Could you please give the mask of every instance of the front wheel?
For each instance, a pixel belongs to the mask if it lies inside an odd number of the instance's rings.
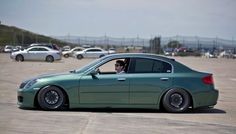
[[[46,61],[49,62],[53,62],[54,60],[53,56],[50,56],[50,55],[46,57]]]
[[[22,61],[20,62],[24,61],[24,57],[21,55],[17,55],[15,59],[17,61]]]
[[[57,88],[59,87],[52,86],[48,86],[40,90],[37,97],[38,103],[41,108],[45,110],[57,110],[62,109],[65,104],[65,96],[61,89]]]
[[[77,59],[79,59],[79,60],[83,58],[83,56],[79,54],[78,56],[77,54]]]
[[[190,97],[189,95],[185,90],[181,89],[170,89],[164,96],[162,101],[163,107],[164,107],[166,111],[171,112],[183,112],[187,110],[190,105]]]
[[[65,54],[64,57],[67,58],[69,57],[69,54]]]

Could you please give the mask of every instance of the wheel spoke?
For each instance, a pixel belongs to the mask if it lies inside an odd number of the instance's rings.
[[[52,90],[52,91],[47,92],[45,96],[45,98],[44,98],[46,103],[52,105],[57,103],[59,99],[59,96],[57,92]]]
[[[181,108],[181,106],[183,103],[183,98],[180,94],[176,93],[175,93],[171,95],[170,98],[170,104],[175,107],[177,108]]]

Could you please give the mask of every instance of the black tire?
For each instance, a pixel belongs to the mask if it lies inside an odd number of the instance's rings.
[[[164,96],[162,102],[163,106],[167,112],[185,112],[188,108],[190,105],[190,97],[188,93],[185,90],[181,89],[170,89]]]
[[[100,55],[99,58],[103,57],[104,56],[106,55]]]
[[[53,62],[54,60],[53,56],[50,55],[46,57],[46,61],[49,62]]]
[[[69,54],[65,54],[64,57],[64,58],[68,58],[69,56]]]
[[[15,60],[19,62],[20,60],[21,62],[24,61],[24,57],[21,55],[17,55],[15,59]]]
[[[57,88],[59,87],[52,86],[48,86],[40,90],[37,97],[38,103],[41,108],[45,110],[62,110],[64,107],[66,99],[64,94],[61,89]]]
[[[77,59],[79,59],[79,60],[83,58],[83,56],[79,54],[78,56],[77,54]]]

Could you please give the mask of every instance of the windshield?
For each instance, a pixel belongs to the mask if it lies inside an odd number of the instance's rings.
[[[73,72],[80,73],[81,73],[92,67],[103,60],[103,58],[101,59],[97,59],[86,65],[77,70],[76,70]]]

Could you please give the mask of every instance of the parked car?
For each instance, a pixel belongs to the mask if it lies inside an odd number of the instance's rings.
[[[34,43],[32,44],[28,47],[38,46],[42,46],[50,48],[54,50],[63,51],[59,48],[61,47],[59,47],[55,44],[40,44]]]
[[[104,56],[109,54],[109,52],[104,50],[100,48],[88,48],[81,51],[77,52],[74,53],[74,57],[78,58],[76,59],[89,58],[100,58]]]
[[[72,49],[67,51],[62,51],[62,55],[66,58],[71,57],[75,54],[73,53],[84,50],[84,48],[80,47],[76,47]]]
[[[3,51],[6,53],[11,53],[13,49],[13,46],[9,45],[7,45],[5,46]]]
[[[10,56],[12,60],[13,59],[17,61],[32,60],[44,60],[48,62],[53,62],[55,60],[59,60],[61,59],[61,55],[59,51],[58,50],[54,50],[47,47],[41,46],[35,46],[31,47],[27,49],[22,50],[20,51],[12,52]]]
[[[115,48],[110,48],[109,50],[108,48],[108,53],[111,54],[117,53],[116,52]]]
[[[14,52],[18,51],[22,49],[22,46],[15,46],[14,48],[13,46],[12,52]]]
[[[67,73],[41,76],[24,81],[20,86],[18,90],[18,103],[19,107],[27,107],[31,108],[36,107],[46,110],[58,110],[66,108],[104,108],[108,107],[113,108],[143,108],[158,109],[163,108],[169,112],[184,112],[189,108],[195,109],[201,107],[212,107],[217,104],[218,94],[218,90],[215,89],[212,74],[195,71],[178,62],[173,59],[161,56],[149,54],[143,54],[115,54],[102,57],[83,67],[78,70],[74,70]],[[123,60],[125,64],[124,73],[117,75],[113,68],[115,61],[118,60]]]
[[[170,56],[174,55],[174,49],[172,48],[165,48],[163,51],[165,56]]]
[[[208,58],[217,58],[217,55],[215,53],[211,52],[209,52],[209,51],[205,53],[205,57]]]
[[[62,49],[62,51],[67,51],[71,50],[71,47],[69,46],[64,46]]]

